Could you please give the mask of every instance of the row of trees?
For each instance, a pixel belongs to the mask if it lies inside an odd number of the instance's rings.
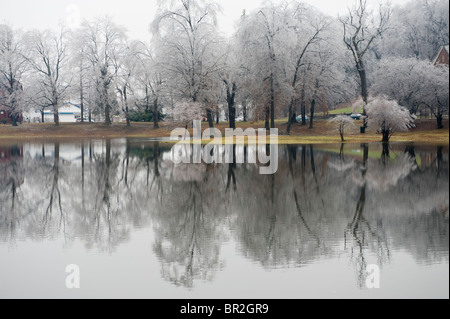
[[[2,86],[8,86],[9,96],[1,101],[2,104],[8,106],[16,118],[22,112],[32,108],[41,112],[43,121],[43,110],[50,109],[54,114],[54,122],[59,126],[59,117],[58,110],[61,105],[69,100],[75,100],[80,103],[82,116],[88,108],[90,122],[93,113],[103,114],[106,124],[111,124],[111,115],[120,109],[125,113],[129,125],[129,113],[131,108],[139,109],[146,113],[158,113],[159,86],[163,83],[159,75],[158,66],[148,45],[138,41],[128,41],[123,28],[118,26],[110,18],[106,17],[92,22],[86,21],[80,29],[72,31],[63,27],[56,33],[52,31],[33,31],[22,33],[6,25],[0,27],[1,53],[0,67],[2,78]],[[14,89],[11,83],[22,83],[23,90]],[[159,116],[153,116],[157,128]],[[83,115],[80,121],[84,121]]]
[[[442,0],[416,1],[399,8],[383,7],[373,10],[365,0],[358,0],[346,16],[332,18],[301,2],[287,1],[278,4],[268,3],[252,13],[243,12],[232,37],[225,37],[217,28],[217,17],[220,11],[219,5],[212,1],[181,0],[160,2],[157,14],[150,26],[152,38],[149,43],[127,39],[125,29],[106,17],[84,22],[77,30],[62,29],[57,33],[50,31],[34,31],[23,33],[8,26],[0,26],[0,66],[2,86],[7,86],[10,94],[5,103],[17,114],[28,106],[33,106],[41,111],[50,107],[54,112],[54,122],[59,125],[58,108],[66,100],[77,100],[82,110],[89,109],[89,121],[93,112],[102,114],[106,124],[111,124],[111,115],[121,110],[130,126],[130,111],[151,114],[156,128],[163,106],[177,119],[207,118],[211,128],[223,112],[231,126],[235,128],[235,119],[240,111],[246,119],[264,120],[266,128],[274,127],[276,118],[288,117],[287,134],[299,113],[305,126],[306,113],[310,111],[311,127],[315,111],[327,112],[329,108],[362,95],[364,111],[370,94],[383,94],[415,113],[421,107],[428,107],[438,120],[438,126],[442,128],[442,117],[448,110],[448,69],[436,68],[429,62],[440,46],[448,44],[448,3]],[[24,91],[12,89],[14,82],[23,83]]]

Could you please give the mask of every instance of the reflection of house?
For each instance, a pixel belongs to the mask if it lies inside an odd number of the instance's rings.
[[[0,147],[0,191],[5,187],[9,185],[14,185],[16,186],[24,184],[24,170],[22,162],[23,156],[23,149],[21,146],[5,147]]]
[[[78,121],[81,117],[81,107],[72,103],[68,102],[62,106],[58,109],[59,113],[59,121],[62,123],[74,123]],[[44,113],[44,121],[47,122],[53,122],[54,120],[54,111],[52,110],[45,110]],[[86,109],[84,112],[86,117],[87,114]]]
[[[436,56],[432,61],[434,65],[449,65],[449,45],[445,45],[447,46],[442,46]]]
[[[3,162],[8,162],[12,160],[12,158],[17,157],[23,158],[23,148],[21,147],[1,147],[0,145],[0,161]]]

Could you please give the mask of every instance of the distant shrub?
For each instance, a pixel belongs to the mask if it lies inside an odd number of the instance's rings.
[[[377,131],[383,135],[382,142],[388,143],[393,134],[397,132],[406,132],[415,127],[414,123],[416,116],[411,114],[405,107],[401,106],[394,100],[390,100],[385,97],[381,96],[375,99],[367,105],[367,113],[369,120],[369,127],[377,128]]]
[[[132,111],[129,115],[130,121],[137,122],[153,122],[153,112],[149,111],[150,112],[145,112]],[[164,120],[165,116],[163,114],[159,113],[158,114],[158,121],[160,121]]]
[[[348,116],[344,115],[339,115],[327,121],[332,125],[338,130],[340,134],[341,140],[343,142],[345,141],[344,136],[344,132],[347,126],[348,127],[352,128],[356,127],[354,123],[354,120]]]

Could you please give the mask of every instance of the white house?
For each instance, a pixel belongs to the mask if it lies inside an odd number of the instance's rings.
[[[81,117],[81,107],[70,102],[68,102],[59,108],[59,119],[60,123],[76,123]],[[44,113],[44,120],[46,123],[50,122],[54,122],[54,114],[53,110],[45,110]],[[87,113],[85,109],[85,118]]]

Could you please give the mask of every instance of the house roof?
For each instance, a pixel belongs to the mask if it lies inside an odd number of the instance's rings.
[[[433,60],[432,59],[433,64],[436,64],[437,61],[443,50],[444,50],[448,53],[446,54],[449,55],[449,45],[444,45],[446,46],[441,46],[441,47]]]
[[[12,110],[8,107],[0,104],[0,110],[5,111],[9,111]]]

